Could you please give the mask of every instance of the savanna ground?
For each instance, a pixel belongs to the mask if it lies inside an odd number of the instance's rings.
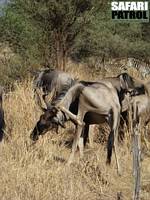
[[[16,82],[14,90],[7,93],[4,98],[4,105],[6,124],[6,136],[2,143],[0,143],[0,200],[83,200],[116,200],[118,195],[124,200],[130,200],[132,197],[133,188],[132,165],[131,143],[129,134],[126,133],[126,137],[123,144],[119,144],[119,154],[122,170],[122,176],[120,177],[117,175],[114,155],[113,154],[111,166],[106,166],[106,143],[102,144],[95,142],[93,149],[87,146],[85,149],[85,158],[79,162],[77,151],[76,162],[72,164],[69,169],[65,164],[70,152],[70,145],[73,138],[74,132],[73,126],[69,125],[67,129],[60,129],[58,134],[50,132],[40,138],[34,145],[29,138],[30,132],[33,128],[41,113],[41,112],[35,102],[32,87],[32,81],[30,78],[22,83]],[[142,184],[141,191],[141,200],[150,200],[150,157],[148,157],[147,151],[143,151],[142,162],[142,173],[141,180]],[[74,76],[81,78],[79,79],[91,80],[97,77],[102,77],[101,72],[96,74],[90,70],[86,70],[79,67],[77,68],[74,67],[70,72]],[[131,75],[136,74],[136,72],[130,71]],[[112,74],[107,73],[104,75],[108,76]],[[116,74],[121,71],[118,71],[113,73]]]

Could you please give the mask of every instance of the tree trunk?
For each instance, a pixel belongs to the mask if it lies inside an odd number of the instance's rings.
[[[57,40],[56,43],[56,68],[59,69],[59,45]]]
[[[66,71],[67,57],[67,52],[64,48],[63,53],[63,71]]]
[[[61,50],[62,52],[61,48],[62,50],[61,43],[61,34],[58,32],[56,32],[55,35],[55,50],[56,64],[56,68],[58,69],[62,69],[62,55]]]
[[[61,33],[57,32],[55,35],[55,51],[56,57],[55,55],[56,59],[56,68],[61,70],[65,71],[66,67],[67,57],[67,51],[65,43],[66,43],[66,38],[64,37],[63,36]]]

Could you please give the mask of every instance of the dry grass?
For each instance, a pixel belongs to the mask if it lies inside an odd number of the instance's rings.
[[[120,156],[122,171],[122,177],[117,177],[116,168],[114,156],[113,155],[111,167],[105,165],[106,153],[106,147],[96,142],[93,149],[86,147],[85,152],[85,159],[79,161],[77,152],[76,161],[70,168],[66,167],[65,163],[69,155],[70,151],[69,145],[67,145],[67,141],[72,141],[74,130],[60,130],[60,134],[50,132],[40,138],[36,144],[32,144],[29,137],[30,131],[33,127],[41,114],[34,101],[31,81],[26,81],[23,83],[16,83],[14,91],[9,93],[5,98],[4,105],[7,128],[6,129],[6,138],[0,145],[0,200],[81,200],[117,200],[117,194],[121,193],[123,197],[123,200],[130,200],[132,196],[133,183],[132,172],[132,158],[130,152],[130,142],[126,140],[123,145],[120,145]],[[150,164],[149,157],[145,156],[142,163],[142,200],[150,200]]]

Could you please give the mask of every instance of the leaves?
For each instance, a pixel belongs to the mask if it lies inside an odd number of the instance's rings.
[[[90,56],[103,57],[107,58],[114,57],[140,57],[138,56],[145,57],[150,56],[149,34],[150,30],[150,24],[132,23],[125,23],[113,21],[111,18],[110,1],[98,0],[25,0],[10,0],[6,7],[2,16],[0,16],[0,26],[1,42],[8,41],[15,51],[25,58],[31,61],[37,59],[41,63],[51,60],[56,60],[59,56],[61,60],[63,56],[72,57],[76,57],[80,60]]]

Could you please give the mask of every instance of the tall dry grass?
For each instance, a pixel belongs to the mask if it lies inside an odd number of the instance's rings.
[[[65,164],[70,152],[70,146],[74,133],[73,127],[66,130],[61,129],[59,135],[53,132],[49,132],[38,140],[34,145],[29,138],[31,129],[33,128],[41,113],[34,101],[32,86],[32,81],[29,80],[22,83],[16,83],[14,91],[8,93],[4,100],[4,105],[6,124],[6,137],[0,145],[0,200],[81,200],[117,200],[117,194],[123,196],[123,200],[130,200],[132,196],[133,185],[132,170],[132,157],[130,152],[131,146],[129,140],[125,140],[125,142],[119,146],[119,154],[122,170],[122,176],[118,177],[116,170],[116,166],[114,157],[113,155],[111,167],[105,165],[106,155],[106,146],[95,142],[93,149],[86,147],[84,160],[79,160],[77,151],[76,160],[69,169]],[[142,200],[150,200],[150,162],[149,157],[145,156],[142,163]]]

